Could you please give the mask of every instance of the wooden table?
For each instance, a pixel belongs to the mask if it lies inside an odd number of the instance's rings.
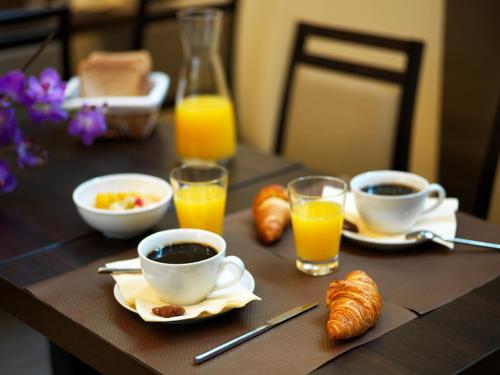
[[[16,192],[0,196],[0,306],[28,324],[59,346],[103,373],[155,373],[151,368],[80,327],[73,321],[42,302],[23,288],[29,285],[81,267],[100,258],[120,253],[138,240],[123,241],[109,240],[85,225],[79,217],[71,200],[72,189],[79,183],[94,176],[120,172],[139,172],[153,174],[166,178],[175,161],[170,125],[161,124],[155,134],[146,142],[116,141],[100,141],[89,149],[68,138],[62,129],[50,128],[37,135],[50,152],[51,161],[43,167],[23,171]],[[470,373],[494,366],[500,369],[500,323],[500,279],[497,279],[442,307],[414,320],[376,340],[350,351],[317,369],[316,373],[451,373],[463,371]],[[242,144],[229,168],[230,180],[227,214],[249,207],[258,189],[269,183],[285,183],[296,177],[311,173],[298,163],[260,153]],[[176,225],[175,211],[170,210],[158,228],[172,227]]]

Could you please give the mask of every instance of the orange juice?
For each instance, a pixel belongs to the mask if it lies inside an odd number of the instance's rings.
[[[181,228],[195,228],[208,230],[218,234],[222,234],[224,215],[226,196],[226,191],[223,187],[215,185],[194,185],[184,187],[175,192],[174,198],[179,224]]]
[[[229,158],[234,155],[236,147],[235,122],[232,103],[228,97],[216,95],[203,95],[199,96],[194,96],[184,99],[176,105],[175,112],[176,140],[177,154],[183,158],[188,158],[212,160],[221,160]]]
[[[343,217],[342,208],[338,203],[326,201],[308,201],[294,206],[291,214],[296,249],[298,258],[304,261],[318,262],[327,261],[334,259],[338,257]]]

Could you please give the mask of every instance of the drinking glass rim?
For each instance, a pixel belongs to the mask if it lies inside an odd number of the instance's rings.
[[[211,20],[222,16],[222,11],[218,9],[211,7],[196,7],[192,6],[194,7],[190,7],[177,11],[176,14],[177,18],[181,20]]]
[[[305,176],[297,178],[291,181],[287,185],[287,191],[291,194],[297,195],[306,198],[310,199],[317,198],[332,198],[347,194],[347,183],[343,180],[339,178],[330,176],[322,175],[313,175],[311,176]],[[334,194],[322,195],[309,195],[300,193],[295,191],[292,187],[292,185],[298,182],[308,180],[312,180],[315,179],[320,179],[332,181],[343,184],[343,187],[341,191]]]
[[[170,173],[170,178],[174,179],[179,182],[185,184],[201,184],[199,185],[208,184],[214,184],[223,179],[227,179],[228,175],[228,170],[224,166],[213,164],[215,165],[201,164],[197,164],[187,165],[185,164],[180,166],[173,169]],[[188,169],[189,168],[203,168],[208,169],[210,168],[217,169],[222,172],[220,177],[207,180],[197,181],[192,181],[180,178],[174,177],[173,174],[177,171]]]

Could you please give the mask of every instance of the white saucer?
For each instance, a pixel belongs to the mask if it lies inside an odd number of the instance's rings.
[[[162,323],[171,324],[181,324],[192,323],[208,319],[217,316],[233,309],[232,306],[231,308],[227,308],[216,314],[205,315],[193,318],[182,319],[174,321],[164,322]],[[247,270],[245,270],[241,279],[239,283],[245,288],[251,292],[255,291],[255,281],[251,273]],[[121,306],[130,311],[137,314],[136,309],[132,307],[127,304],[119,289],[118,284],[115,283],[113,293],[115,299]]]
[[[415,239],[406,239],[404,234],[396,235],[385,235],[372,232],[367,228],[365,228],[356,207],[353,194],[348,192],[346,199],[344,215],[346,219],[358,226],[359,232],[353,232],[345,230],[342,231],[343,236],[359,246],[372,249],[388,251],[398,251],[413,247],[421,243]],[[445,237],[454,237],[456,230],[456,213],[459,205],[457,198],[446,198],[440,206],[434,211],[421,217],[408,232],[426,229],[436,232]],[[435,198],[429,198],[425,204],[432,205]]]
[[[374,249],[390,251],[395,251],[404,249],[415,246],[420,243],[416,239],[412,239],[388,237],[372,237],[350,231],[344,230],[342,232],[343,236],[347,238],[353,242],[361,246]]]

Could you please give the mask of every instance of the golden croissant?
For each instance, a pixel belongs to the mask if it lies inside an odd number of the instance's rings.
[[[255,198],[253,204],[253,213],[258,236],[260,240],[263,244],[268,245],[278,241],[281,237],[286,229],[290,221],[290,211],[287,192],[283,186],[279,185],[270,185],[261,189]]]
[[[381,313],[382,301],[375,282],[364,271],[356,270],[351,272],[347,275],[345,280],[335,280],[328,286],[326,297],[326,304],[330,312],[327,323],[327,330],[330,337],[335,340],[340,339],[346,339],[360,335],[375,325],[379,318]]]

